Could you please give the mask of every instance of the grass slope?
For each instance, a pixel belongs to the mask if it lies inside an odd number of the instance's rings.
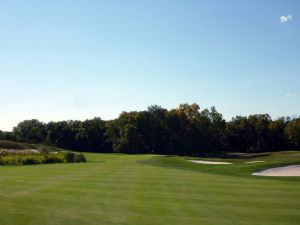
[[[287,225],[300,223],[300,178],[277,178],[255,177],[248,175],[254,170],[279,164],[300,163],[299,153],[294,152],[261,157],[258,160],[268,160],[263,164],[245,164],[246,159],[234,159],[235,164],[229,165],[201,165],[188,162],[182,157],[171,157],[144,155],[94,154],[86,154],[88,162],[84,164],[65,164],[22,166],[0,166],[0,224],[11,225],[29,224],[33,225],[62,224],[60,225],[93,224],[116,224],[121,225],[148,224],[163,225],[167,224],[178,225],[192,224],[231,225],[235,224],[242,225]]]
[[[52,146],[50,146],[42,144],[33,144],[17,142],[6,140],[0,140],[0,149],[15,149],[19,150],[30,149],[42,150],[50,152],[57,151],[57,152],[62,151],[66,151],[63,149]]]

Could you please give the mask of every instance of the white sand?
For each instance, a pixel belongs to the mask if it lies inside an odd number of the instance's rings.
[[[259,176],[300,176],[300,165],[294,165],[290,166],[287,166],[274,168],[268,169],[258,172],[253,173],[252,175]]]
[[[207,164],[231,164],[233,163],[225,162],[219,162],[211,161],[197,160],[187,160],[194,163]]]
[[[261,163],[266,161],[247,161],[249,162],[244,162],[247,163]]]

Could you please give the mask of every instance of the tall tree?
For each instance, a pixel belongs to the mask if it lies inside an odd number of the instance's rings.
[[[286,127],[285,132],[287,136],[290,147],[299,149],[300,147],[300,116],[298,119],[294,119],[288,122],[287,126]]]
[[[14,133],[17,140],[20,141],[31,143],[37,143],[42,142],[45,140],[46,134],[46,129],[45,124],[35,119],[31,120],[26,120],[22,122],[20,122],[17,126],[13,128],[13,133]]]

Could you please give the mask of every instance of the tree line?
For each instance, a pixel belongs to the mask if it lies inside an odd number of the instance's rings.
[[[148,107],[145,111],[122,112],[117,119],[105,121],[98,117],[88,120],[82,121],[74,120],[44,123],[35,119],[22,121],[15,127],[12,132],[6,132],[0,131],[0,139],[4,139],[29,143],[41,143],[67,149],[73,150],[95,152],[114,152],[138,154],[144,153],[188,155],[199,155],[207,153],[230,152],[236,151],[241,152],[255,152],[289,150],[300,150],[300,118],[281,117],[274,120],[267,114],[258,114],[247,116],[236,116],[229,121],[225,121],[222,115],[213,107],[209,109],[200,110],[199,105],[195,104],[181,104],[178,108],[169,110],[156,105]]]

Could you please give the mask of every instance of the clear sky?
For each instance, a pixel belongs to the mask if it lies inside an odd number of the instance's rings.
[[[198,103],[202,109],[214,106],[228,119],[236,115],[247,115],[255,113],[268,113],[272,116],[300,116],[300,0],[254,0],[250,1],[210,0],[205,1],[195,0],[139,0],[133,1],[67,0],[31,1],[0,0],[0,130],[10,130],[22,120],[35,118],[45,122],[72,119],[85,119],[99,116],[104,119],[116,118],[121,111],[142,110],[155,103],[166,108],[175,108],[181,103]]]

